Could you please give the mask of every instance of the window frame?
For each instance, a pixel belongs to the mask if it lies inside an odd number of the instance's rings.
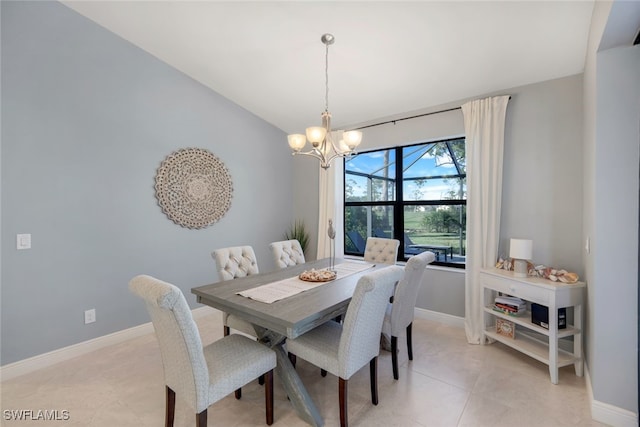
[[[404,160],[403,149],[429,144],[435,144],[465,141],[465,136],[426,141],[418,143],[363,151],[357,154],[361,154],[390,151],[395,153],[395,176],[392,180],[395,188],[395,200],[389,201],[347,201],[347,175],[370,176],[363,173],[347,173],[347,166],[348,158],[343,159],[343,212],[344,254],[351,256],[363,256],[359,253],[347,251],[347,209],[351,207],[393,207],[393,222],[394,238],[404,242],[404,209],[408,206],[463,206],[466,212],[467,201],[465,197],[458,199],[423,200],[404,200],[404,184],[407,179],[403,179]],[[466,257],[464,263],[438,261],[437,257],[432,265],[443,266],[462,269],[466,268]],[[435,175],[424,177],[429,179],[450,178],[466,179],[466,166],[463,174],[440,176]],[[401,243],[398,250],[398,261],[406,261],[409,257],[404,254],[404,244]],[[458,171],[461,170],[454,155],[452,159]],[[419,178],[409,178],[408,180],[423,179]],[[465,151],[465,166],[466,164],[466,149]],[[465,226],[465,237],[466,235],[466,224]]]

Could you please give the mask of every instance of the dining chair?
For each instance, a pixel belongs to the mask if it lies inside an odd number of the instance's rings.
[[[379,341],[386,306],[393,291],[394,285],[403,278],[404,270],[399,266],[389,266],[364,275],[359,279],[342,324],[329,321],[294,339],[288,339],[286,345],[293,364],[299,357],[331,373],[339,378],[340,425],[344,427],[348,426],[347,407],[347,382],[353,375],[369,362],[370,378],[371,398],[374,405],[378,405],[377,376],[377,358],[380,350]]]
[[[273,370],[276,366],[276,355],[274,351],[259,343],[239,334],[227,336],[204,347],[197,328],[183,293],[176,286],[146,275],[139,275],[130,280],[129,289],[144,300],[152,321],[159,344],[163,363],[166,392],[165,426],[173,427],[175,412],[175,399],[177,394],[196,411],[196,427],[206,427],[208,407],[261,375],[265,376],[265,389],[266,423],[270,426],[273,422]]]
[[[305,263],[305,257],[301,245],[297,239],[273,242],[269,246],[272,252],[275,264],[278,269],[284,269],[296,265]]]
[[[396,263],[398,250],[400,242],[395,239],[372,237],[368,237],[366,241],[366,245],[364,253],[364,260],[373,263],[381,263],[393,265]]]
[[[399,377],[398,368],[398,357],[397,340],[403,330],[406,330],[406,335],[408,356],[409,360],[413,360],[412,345],[412,324],[414,317],[415,307],[417,296],[426,266],[435,260],[435,253],[427,251],[414,256],[410,257],[404,268],[404,277],[398,283],[396,287],[392,298],[392,302],[388,304],[383,323],[382,332],[385,336],[390,336],[391,346],[393,377],[397,381]]]
[[[213,251],[212,256],[215,261],[218,274],[221,281],[231,280],[236,278],[248,276],[259,273],[258,265],[254,250],[251,246],[238,246],[234,247],[221,248]],[[251,324],[243,319],[233,315],[223,312],[223,332],[224,336],[230,335],[230,328],[255,336],[256,332]]]

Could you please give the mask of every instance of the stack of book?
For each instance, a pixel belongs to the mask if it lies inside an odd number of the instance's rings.
[[[493,309],[500,312],[510,315],[517,316],[522,314],[526,312],[526,302],[520,298],[507,296],[496,296]]]

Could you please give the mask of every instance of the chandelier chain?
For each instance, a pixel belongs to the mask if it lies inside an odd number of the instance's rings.
[[[324,46],[326,47],[325,58],[325,111],[329,112],[328,111],[328,105],[329,85],[329,79],[328,68],[329,64],[328,57],[329,45],[327,44]]]

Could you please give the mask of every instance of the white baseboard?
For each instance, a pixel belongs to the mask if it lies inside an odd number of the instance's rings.
[[[36,371],[79,356],[98,350],[107,346],[123,342],[153,332],[153,327],[151,321],[137,326],[89,340],[29,358],[5,365],[0,368],[0,382]],[[193,318],[198,318],[213,312],[212,308],[204,306],[192,310]]]
[[[414,311],[415,317],[421,319],[428,320],[455,327],[462,328],[464,329],[464,318],[447,314],[424,309],[416,307]]]
[[[589,398],[591,403],[591,415],[593,420],[614,427],[637,427],[639,424],[638,414],[632,412],[594,399],[589,370],[586,362],[584,368]]]
[[[0,367],[0,381],[4,381],[45,368],[70,359],[98,350],[107,346],[123,342],[153,332],[153,325],[149,322],[144,324],[66,347],[26,359]],[[585,372],[589,398],[591,403],[592,418],[596,421],[615,427],[637,427],[639,419],[636,413],[602,402],[594,400],[588,368],[585,362]],[[415,317],[455,327],[464,329],[464,318],[447,314],[424,309],[415,308]],[[205,306],[192,310],[195,319],[208,315],[217,310]]]

